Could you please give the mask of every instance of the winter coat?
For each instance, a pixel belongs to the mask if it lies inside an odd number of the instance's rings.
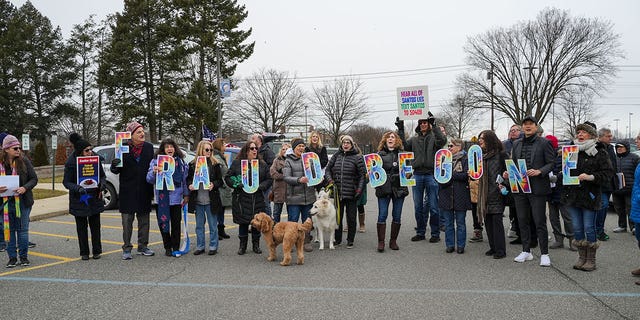
[[[270,169],[270,174],[273,181],[272,193],[273,195],[273,203],[284,203],[286,199],[287,185],[284,179],[284,175],[283,171],[285,164],[285,158],[278,156],[274,161]]]
[[[636,168],[640,162],[640,156],[634,153],[630,153],[630,146],[628,142],[617,142],[626,146],[626,152],[617,154],[616,164],[618,172],[620,172],[624,175],[625,185],[622,189],[616,190],[613,193],[617,195],[624,195],[628,196],[630,195],[635,181],[634,176]]]
[[[604,144],[613,168],[614,172],[618,172],[617,159],[618,159],[616,153],[615,149],[611,144],[607,143],[605,144]],[[605,193],[609,193],[609,194],[618,189],[617,187],[618,183],[617,181],[617,177],[614,175],[612,178],[610,183],[602,187],[602,191]]]
[[[306,205],[313,204],[316,200],[315,188],[299,182],[300,178],[305,176],[302,159],[298,157],[294,154],[286,155],[285,165],[283,170],[284,180],[287,184],[286,198],[285,202],[289,205]]]
[[[341,146],[338,151],[333,155],[328,164],[325,171],[325,179],[329,182],[333,182],[337,188],[338,194],[340,199],[355,199],[358,191],[360,197],[365,185],[366,167],[362,156],[358,153],[357,149],[353,148],[348,151],[344,151]]]
[[[19,186],[25,188],[26,192],[20,196],[20,200],[21,208],[31,208],[34,203],[34,199],[32,189],[37,185],[38,181],[37,175],[31,162],[25,157],[22,158],[26,168],[26,172],[19,172]],[[12,171],[11,165],[5,165],[5,174],[10,175]],[[13,203],[15,197],[9,197],[10,208],[15,207],[12,203]],[[0,203],[2,203],[2,198],[0,198]]]
[[[101,191],[104,186],[106,180],[106,176],[102,166],[102,158],[98,164],[99,172],[99,184],[97,188],[85,189],[87,195],[90,196],[87,200],[87,204],[81,201],[81,186],[77,184],[77,153],[74,151],[65,163],[64,172],[63,184],[69,191],[69,213],[74,216],[79,217],[85,217],[100,213],[104,211],[104,203]]]
[[[275,158],[275,154],[274,153],[271,149],[268,144],[264,144],[259,148],[258,152],[258,156],[261,160],[265,161],[269,168],[271,166]]]
[[[635,174],[634,184],[632,189],[631,200],[631,207],[630,216],[631,220],[636,223],[640,223],[640,165],[636,167]],[[636,233],[640,231],[636,229]]]
[[[232,192],[232,188],[226,185],[223,179],[223,183],[220,187],[219,190],[221,202],[223,207],[231,207]],[[227,161],[222,153],[215,149],[214,148],[213,154],[216,159],[220,165],[221,174],[222,180],[225,176],[228,169]]]
[[[224,185],[222,173],[222,164],[218,163],[212,164],[211,160],[207,158],[207,163],[210,182],[213,184],[213,189],[209,191],[209,195],[211,210],[212,214],[217,214],[223,211],[220,195],[220,190]],[[189,204],[188,206],[189,212],[194,213],[197,203],[198,189],[194,190],[190,190],[189,197]],[[195,164],[193,161],[189,166],[187,178],[187,187],[193,184],[195,173]],[[203,186],[199,184],[199,188],[203,188]]]
[[[556,153],[551,144],[547,139],[534,135],[532,136],[516,140],[513,144],[513,148],[511,157],[517,166],[518,159],[525,159],[527,164],[527,169],[536,169],[541,171],[540,175],[529,177],[531,189],[533,195],[548,195],[551,191],[549,177],[549,173],[553,170],[555,163]],[[528,160],[524,154],[524,144],[530,144],[530,152]]]
[[[178,166],[182,167],[183,173],[182,177],[179,181],[173,180],[175,188],[173,191],[169,191],[169,205],[181,205],[183,201],[184,196],[189,196],[189,192],[187,182],[186,184],[189,169],[188,164],[184,162],[184,159],[178,157],[174,157],[176,164],[176,173],[178,170]],[[155,193],[156,199],[159,199],[158,195],[160,191],[155,189],[156,175],[153,170],[154,167],[157,166],[157,158],[151,160],[148,173],[146,178],[147,182],[152,185]],[[163,188],[167,187],[163,181]]]
[[[479,179],[487,179],[486,187],[484,188],[481,180],[479,184],[478,195],[478,214],[481,218],[483,215],[498,214],[502,215],[505,207],[505,196],[502,195],[498,184],[495,182],[498,175],[502,176],[503,172],[506,171],[505,161],[508,157],[506,153],[494,154],[485,153],[483,157],[483,163],[484,167],[483,172],[483,176]],[[504,181],[502,185],[508,188],[508,181]],[[486,205],[486,210],[480,207],[482,202]]]
[[[115,174],[119,174],[119,211],[124,214],[131,214],[135,213],[142,214],[148,214],[151,210],[151,203],[154,195],[153,186],[146,181],[146,176],[149,169],[149,165],[154,156],[154,152],[152,144],[144,142],[139,159],[135,158],[132,152],[123,154],[123,158],[122,167],[117,167],[111,166],[110,171]],[[130,145],[130,152],[132,147]]]
[[[387,180],[382,186],[376,187],[375,195],[379,198],[391,197],[396,198],[401,198],[406,197],[409,193],[408,187],[404,186],[400,186],[400,178],[398,157],[398,153],[403,151],[395,149],[390,151],[385,145],[384,149],[378,152],[382,160],[382,167],[387,175]]]
[[[233,222],[237,224],[249,224],[254,215],[265,210],[265,201],[263,192],[269,189],[272,184],[272,180],[269,175],[269,168],[265,162],[261,160],[259,163],[259,190],[253,193],[246,193],[243,189],[241,181],[241,159],[236,158],[227,172],[225,176],[225,183],[229,186],[233,188],[232,199],[232,208]],[[249,165],[249,177],[253,176]]]
[[[416,135],[407,140],[404,144],[405,151],[410,151],[414,153],[414,157],[412,165],[415,174],[433,174],[434,167],[435,153],[445,145],[447,141],[447,139],[438,126],[434,126],[424,134],[420,132],[420,124],[415,128]]]
[[[305,148],[305,152],[313,152],[317,154],[319,158],[321,166],[321,168],[325,168],[327,165],[329,160],[327,150],[325,146],[321,146],[323,147],[321,148],[314,147],[310,145]]]
[[[468,165],[467,157],[465,152],[461,151],[453,156],[452,167],[452,177],[450,181],[440,185],[438,193],[438,202],[439,208],[443,210],[462,211],[466,211],[471,209],[471,199],[469,186]]]
[[[547,196],[547,201],[553,204],[561,203],[561,197],[563,188],[562,179],[562,157],[561,152],[562,154],[561,148],[557,153],[556,157],[553,170],[553,175],[555,178],[555,186],[551,188],[551,193]]]
[[[587,155],[583,150],[578,153],[577,168],[570,171],[571,176],[576,177],[583,173],[590,174],[596,178],[592,181],[581,180],[579,185],[563,185],[562,201],[566,206],[577,207],[590,210],[597,210],[601,209],[601,202],[602,186],[609,183],[611,178],[614,173],[610,161],[603,144],[598,142],[596,146],[597,151],[596,155],[592,156]]]

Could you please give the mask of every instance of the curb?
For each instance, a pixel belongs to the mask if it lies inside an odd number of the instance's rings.
[[[68,210],[59,210],[61,211],[57,211],[46,213],[33,216],[30,217],[30,222],[43,220],[68,214]]]

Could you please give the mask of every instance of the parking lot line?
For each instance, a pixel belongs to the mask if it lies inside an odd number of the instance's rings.
[[[47,254],[39,252],[37,252],[30,250],[29,249],[28,254],[31,255],[44,258],[57,260],[66,261],[70,261],[75,259],[73,258],[71,258],[54,255]]]
[[[43,236],[59,238],[72,239],[79,239],[75,236],[65,235],[46,233],[34,231],[29,231],[30,234]],[[122,242],[112,241],[102,239],[101,241],[102,243],[120,245],[122,244]]]
[[[48,219],[50,220],[45,220],[42,222],[48,222],[57,224],[70,225],[76,225],[75,222],[60,221],[54,220],[52,220]],[[122,230],[121,226],[101,225],[101,228]],[[157,230],[150,229],[149,232],[151,233],[155,233],[159,234],[161,232]],[[137,231],[138,229],[133,227],[132,231]]]

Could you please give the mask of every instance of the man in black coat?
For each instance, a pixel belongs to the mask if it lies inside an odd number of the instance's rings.
[[[131,243],[131,239],[133,228],[133,220],[137,215],[138,225],[138,242],[137,255],[152,256],[156,253],[147,247],[149,240],[149,216],[151,209],[151,204],[153,197],[153,185],[146,182],[146,176],[149,169],[150,163],[154,156],[153,145],[145,141],[145,133],[142,125],[135,121],[127,125],[126,131],[131,132],[131,139],[129,142],[129,152],[123,154],[122,167],[117,167],[121,160],[116,158],[112,161],[110,170],[115,174],[119,174],[119,206],[122,218],[123,232],[123,260],[128,260],[132,259],[131,251],[133,247]]]
[[[607,241],[609,237],[604,230],[604,226],[609,205],[610,205],[609,200],[613,191],[615,190],[614,180],[616,179],[615,176],[607,186],[602,186],[602,207],[596,214],[595,228],[598,240],[603,241]],[[617,172],[617,159],[615,149],[611,143],[613,139],[613,135],[610,129],[606,128],[602,128],[598,130],[598,141],[602,143],[605,147],[613,168],[614,172]]]
[[[523,250],[513,261],[520,262],[533,260],[530,250],[530,241],[531,235],[530,224],[535,223],[538,238],[541,252],[541,266],[550,266],[551,262],[548,253],[548,239],[546,209],[546,203],[547,195],[551,193],[549,174],[553,169],[555,160],[555,151],[548,140],[537,135],[538,125],[537,119],[532,116],[526,116],[522,122],[524,137],[514,142],[511,156],[515,163],[520,159],[526,160],[527,174],[531,188],[531,193],[526,194],[521,192],[513,194],[518,220],[522,242]],[[532,216],[534,221],[530,221]]]

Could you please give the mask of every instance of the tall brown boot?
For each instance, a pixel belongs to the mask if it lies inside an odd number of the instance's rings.
[[[386,229],[386,223],[378,223],[377,226],[377,230],[378,242],[377,251],[380,252],[384,252],[385,244],[384,239],[385,241]]]
[[[364,233],[365,231],[365,213],[363,212],[358,214],[359,222],[359,231],[360,233]]]
[[[599,249],[599,245],[598,241],[593,243],[587,243],[586,248],[586,261],[582,267],[582,270],[587,271],[592,271],[596,269],[596,254],[598,247]]]
[[[402,224],[398,223],[392,222],[391,227],[391,233],[389,245],[389,248],[393,250],[399,250],[399,248],[396,241],[398,236],[401,225]]]
[[[578,248],[579,261],[575,264],[574,264],[573,268],[577,270],[582,270],[582,268],[586,261],[586,241],[584,240],[572,240],[573,245]]]
[[[313,250],[313,246],[311,243],[311,237],[310,232],[306,232],[304,241],[303,250],[306,252],[312,252]]]

